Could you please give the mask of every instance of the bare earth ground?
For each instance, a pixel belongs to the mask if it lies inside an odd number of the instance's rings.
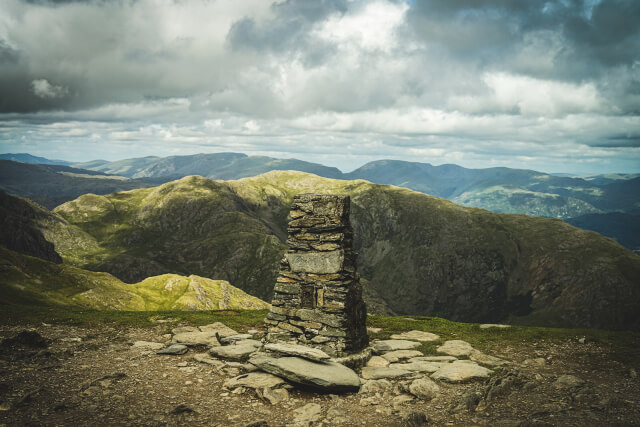
[[[165,342],[167,327],[162,325],[150,328],[105,326],[100,328],[80,328],[71,326],[41,325],[34,329],[51,342],[46,350],[3,350],[0,354],[0,425],[192,425],[245,426],[263,419],[270,427],[294,423],[295,410],[309,403],[319,403],[322,412],[311,425],[358,425],[377,426],[410,425],[407,415],[413,412],[425,413],[430,425],[495,425],[514,426],[551,425],[574,426],[597,425],[640,425],[640,384],[634,369],[610,359],[604,347],[598,344],[573,340],[562,343],[526,342],[504,348],[494,348],[490,354],[510,360],[510,365],[496,370],[493,379],[460,384],[439,383],[442,393],[428,403],[416,399],[406,403],[394,403],[393,398],[406,393],[407,380],[395,382],[394,390],[376,395],[350,394],[337,396],[290,389],[288,401],[274,405],[261,399],[251,390],[237,395],[223,388],[223,383],[234,374],[194,361],[193,355],[206,349],[193,349],[181,356],[157,355],[152,351],[131,348],[131,343],[139,340]],[[583,386],[559,390],[553,383],[563,374],[572,374],[584,380]],[[477,390],[480,396],[492,388],[495,396],[476,405],[470,393]],[[25,328],[0,326],[0,338],[12,337]],[[520,379],[510,386],[494,387],[510,375]],[[536,364],[524,366],[522,361],[534,358],[545,358]]]

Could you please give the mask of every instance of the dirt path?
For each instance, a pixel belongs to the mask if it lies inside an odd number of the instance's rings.
[[[603,348],[593,343],[566,342],[562,344],[529,343],[496,350],[492,354],[511,360],[509,365],[496,371],[491,379],[463,384],[439,383],[442,393],[431,401],[411,400],[406,390],[410,380],[394,381],[392,389],[369,394],[325,395],[293,388],[284,402],[274,405],[260,398],[250,389],[237,394],[223,387],[224,381],[241,372],[238,368],[217,368],[194,360],[193,355],[206,349],[192,349],[182,356],[161,356],[152,351],[132,348],[131,344],[138,340],[166,342],[166,327],[144,328],[79,328],[55,325],[38,327],[34,330],[49,341],[48,347],[4,346],[0,354],[0,425],[193,425],[246,426],[262,420],[272,426],[292,424],[297,416],[303,426],[305,417],[314,425],[365,425],[369,426],[418,425],[409,423],[424,413],[432,425],[640,425],[640,383],[634,370],[611,360]],[[564,374],[574,375],[585,383],[562,386],[556,380]],[[0,326],[0,338],[14,337],[25,328]]]

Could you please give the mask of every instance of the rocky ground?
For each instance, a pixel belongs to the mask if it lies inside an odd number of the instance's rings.
[[[374,343],[378,354],[360,374],[363,385],[358,393],[334,394],[317,392],[286,383],[245,386],[239,376],[255,368],[246,363],[211,357],[206,344],[192,345],[182,355],[161,355],[155,353],[175,338],[164,323],[151,328],[117,326],[90,328],[41,324],[33,328],[0,325],[0,425],[208,425],[230,426],[333,425],[404,426],[431,425],[502,425],[506,426],[559,425],[640,425],[640,383],[635,369],[611,359],[604,344],[570,339],[565,342],[524,342],[480,352],[459,342],[446,343],[439,353],[421,356],[410,348],[394,354],[396,344]],[[468,379],[451,370],[456,363],[464,372],[475,371]],[[421,339],[418,335],[401,337],[408,341]],[[177,331],[183,333],[196,330],[188,327]],[[250,331],[258,339],[263,331]],[[449,372],[439,369],[446,365]]]

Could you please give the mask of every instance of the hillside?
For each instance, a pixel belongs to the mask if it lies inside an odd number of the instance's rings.
[[[338,169],[294,159],[279,159],[263,156],[249,156],[239,153],[212,153],[210,154],[203,154],[163,157],[149,157],[128,159],[112,162],[96,162],[76,163],[74,167],[89,169],[111,174],[115,174],[133,178],[165,178],[165,182],[191,175],[198,175],[212,179],[235,179],[258,175],[274,170],[295,170],[332,178],[339,178],[343,175]]]
[[[189,177],[160,186],[104,196],[86,195],[57,207],[54,212],[93,238],[101,248],[85,251],[90,256],[86,262],[84,247],[68,245],[54,233],[51,237],[59,251],[65,261],[90,270],[107,271],[128,282],[138,281],[145,277],[169,272],[225,279],[247,292],[265,300],[270,300],[278,264],[285,249],[286,217],[293,195],[302,192],[321,192],[347,194],[352,196],[352,222],[355,231],[359,270],[370,286],[395,313],[440,316],[454,320],[473,321],[512,321],[527,324],[624,329],[640,329],[640,258],[611,240],[594,233],[578,229],[560,221],[516,215],[499,215],[478,209],[461,207],[445,200],[397,187],[376,185],[365,181],[339,181],[297,172],[271,172],[261,176],[226,182]]]
[[[23,163],[6,160],[0,160],[0,188],[11,194],[29,198],[50,209],[64,202],[88,193],[105,194],[150,186],[152,184],[139,180],[133,180],[118,176],[107,175],[100,172],[78,169],[65,166]]]
[[[36,156],[26,153],[4,153],[0,155],[0,160],[9,160],[19,162],[29,163],[34,164],[38,164],[59,165],[70,166],[71,162],[60,160],[53,160],[42,157]]]
[[[81,306],[85,308],[119,310],[204,310],[227,309],[266,309],[268,304],[235,288],[225,281],[208,279],[192,275],[187,277],[172,274],[150,277],[138,283],[127,284],[107,273],[92,272],[65,265],[57,265],[41,259],[20,254],[0,246],[0,304]]]

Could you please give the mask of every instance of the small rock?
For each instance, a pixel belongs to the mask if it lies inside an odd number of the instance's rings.
[[[469,356],[473,350],[473,347],[467,342],[460,340],[449,340],[442,345],[437,348],[438,352],[447,354],[447,355],[459,357],[460,356]]]
[[[422,345],[418,342],[405,340],[383,340],[374,343],[373,346],[374,350],[378,352],[386,352],[398,350],[406,350],[413,349]]]
[[[132,348],[138,349],[159,350],[165,347],[165,345],[161,343],[155,342],[141,341],[137,341],[133,343]]]
[[[264,349],[268,351],[287,355],[296,356],[315,361],[321,361],[330,359],[330,356],[318,349],[301,345],[281,343],[269,343],[264,346]]]
[[[490,375],[492,371],[486,368],[479,366],[474,362],[460,360],[445,364],[432,375],[431,378],[438,380],[455,383],[469,380],[477,378],[486,378]]]
[[[479,403],[483,395],[475,389],[472,388],[465,391],[461,398],[460,402],[458,404],[453,410],[454,413],[460,412],[465,410],[470,411],[474,410]]]
[[[424,425],[428,423],[428,418],[423,412],[413,411],[403,416],[401,422],[401,427],[419,427]]]
[[[637,378],[638,375],[636,370],[634,368],[630,368],[629,373],[630,377],[634,379]]]
[[[174,335],[171,341],[174,343],[178,343],[183,344],[190,346],[202,345],[209,346],[219,346],[220,344],[217,339],[215,333],[211,332],[192,331],[190,332],[181,332]]]
[[[254,335],[258,333],[259,331],[255,329],[251,329],[247,331],[247,334]]]
[[[337,407],[331,407],[327,412],[326,418],[329,424],[330,425],[343,424],[347,424],[351,423],[351,419],[350,419],[348,411],[345,409]]]
[[[586,342],[586,337],[581,337],[583,338],[578,339],[578,343],[583,344],[587,343]]]
[[[502,329],[511,328],[511,325],[501,324],[481,324],[479,325],[480,329],[486,329],[493,328]]]
[[[180,362],[175,365],[178,367],[184,367],[188,366],[188,363],[186,362]]]
[[[373,367],[384,367],[389,366],[390,362],[385,358],[378,356],[372,356],[366,364],[366,366]]]
[[[423,400],[431,400],[440,393],[440,388],[435,382],[428,378],[418,378],[412,382],[409,386],[409,392],[413,395]]]
[[[283,388],[278,389],[274,389],[266,387],[262,389],[262,396],[267,400],[273,405],[276,405],[289,399],[289,394],[287,390]]]
[[[177,355],[181,355],[186,353],[188,351],[188,347],[186,345],[180,344],[173,344],[169,346],[158,351],[157,350],[157,354]]]
[[[412,375],[412,371],[397,368],[385,367],[363,367],[361,373],[362,378],[367,379],[374,379],[374,380],[386,378],[396,378],[408,376]]]
[[[562,375],[553,384],[555,388],[560,389],[576,388],[584,385],[585,381],[578,377],[573,375]]]
[[[435,341],[441,338],[440,336],[429,332],[420,331],[416,330],[405,332],[398,334],[391,335],[391,339],[406,340],[415,340],[425,342]]]
[[[372,327],[367,327],[367,332],[370,333],[374,334],[378,333],[382,331],[382,328]]]
[[[310,423],[315,422],[320,420],[321,416],[321,411],[322,409],[320,405],[315,403],[310,403],[294,410],[294,422],[299,423]]]
[[[184,404],[181,404],[177,406],[169,413],[174,415],[186,413],[194,413],[195,411],[191,408]]]
[[[397,362],[404,359],[409,359],[421,356],[423,356],[422,352],[415,350],[397,350],[395,351],[391,351],[386,353],[381,356],[382,357],[390,362]]]
[[[60,341],[65,342],[82,342],[82,338],[80,337],[63,337],[65,338],[61,338]]]

